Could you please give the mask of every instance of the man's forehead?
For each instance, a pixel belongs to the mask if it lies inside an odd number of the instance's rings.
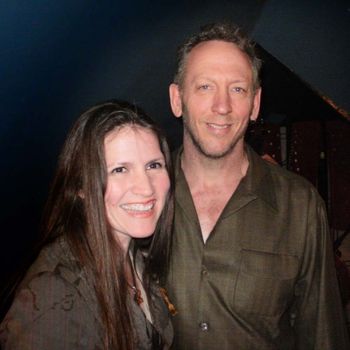
[[[185,75],[190,72],[196,74],[201,72],[205,75],[210,70],[226,73],[228,72],[228,70],[242,73],[242,78],[250,78],[252,73],[252,65],[247,55],[238,48],[238,46],[233,43],[221,41],[207,41],[197,45],[188,55],[185,70]]]

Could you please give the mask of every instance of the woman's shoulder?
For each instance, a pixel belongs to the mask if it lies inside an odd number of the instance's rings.
[[[59,307],[63,309],[69,309],[72,300],[77,298],[80,293],[78,287],[82,278],[82,272],[67,243],[63,238],[59,238],[47,245],[42,249],[37,258],[28,270],[25,276],[18,287],[15,297],[14,304],[19,301],[22,308],[24,304],[30,303],[33,309],[44,313],[47,309]]]
[[[82,331],[91,332],[91,336],[96,333],[96,315],[94,294],[81,272],[74,258],[65,242],[59,239],[43,248],[38,257],[32,265],[17,290],[13,302],[0,327],[0,344],[19,344],[23,345],[30,339],[35,340],[38,349],[43,348],[37,344],[45,344],[45,338],[50,339],[50,345],[55,344],[54,349],[59,348],[60,336],[72,340],[77,341],[77,326]],[[84,324],[80,324],[82,319],[84,319]],[[29,350],[36,347],[28,347]],[[63,346],[62,349],[68,348]]]
[[[30,284],[32,280],[40,281],[42,279],[49,276],[54,280],[65,280],[69,283],[74,283],[76,279],[81,273],[81,269],[68,244],[64,238],[60,237],[48,245],[44,246],[36,259],[29,268],[19,288],[21,288],[26,285]]]
[[[0,326],[0,343],[3,349],[54,349],[89,348],[88,344],[100,344],[100,338],[98,321],[78,289],[61,276],[51,271],[45,271],[35,275],[25,284],[20,287],[9,310]]]

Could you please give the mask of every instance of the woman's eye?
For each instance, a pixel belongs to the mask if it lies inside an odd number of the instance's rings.
[[[153,162],[149,164],[148,168],[151,169],[158,169],[163,167],[163,164],[160,162]]]
[[[114,174],[115,173],[121,173],[126,172],[126,168],[124,167],[117,167],[115,168],[110,172]]]

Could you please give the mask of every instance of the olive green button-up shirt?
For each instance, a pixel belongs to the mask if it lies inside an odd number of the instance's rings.
[[[277,166],[267,163],[247,147],[249,166],[247,173],[223,211],[207,241],[203,242],[199,221],[184,174],[180,166],[181,151],[177,154],[175,163],[176,195],[175,223],[171,267],[168,282],[169,297],[179,312],[173,318],[175,337],[173,349],[186,350],[214,350],[221,349],[253,350],[281,349],[350,350],[334,267],[334,263],[324,206],[317,192],[306,180]]]

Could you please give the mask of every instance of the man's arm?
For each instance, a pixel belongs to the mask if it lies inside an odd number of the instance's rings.
[[[335,270],[334,257],[330,237],[325,209],[322,201],[317,194],[313,193],[309,202],[308,220],[301,277],[297,284],[295,292],[298,298],[298,306],[296,312],[295,324],[297,341],[297,349],[334,350],[350,350],[348,331],[345,324],[344,310],[341,301]]]

